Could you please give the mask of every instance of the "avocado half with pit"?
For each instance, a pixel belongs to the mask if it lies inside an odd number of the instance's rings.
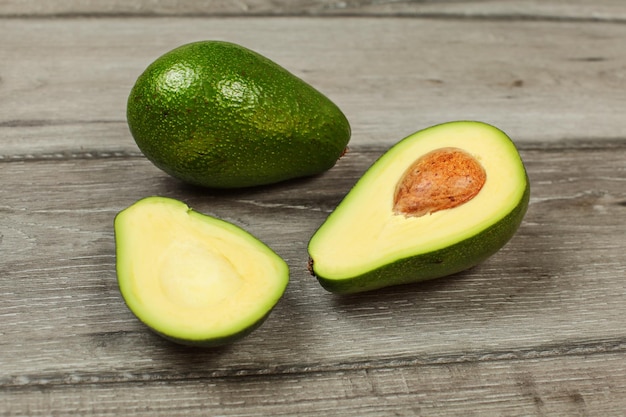
[[[148,197],[137,202],[119,213],[114,220],[116,247],[116,265],[119,288],[127,305],[137,318],[161,336],[180,344],[202,346],[217,346],[231,343],[249,334],[263,323],[284,293],[289,279],[288,266],[280,257],[261,241],[234,224],[194,211],[181,201],[162,197]]]
[[[514,144],[506,134],[491,125],[470,121],[457,121],[434,126],[412,134],[392,147],[370,167],[311,238],[308,246],[310,271],[328,291],[339,293],[356,293],[394,285],[417,282],[451,275],[479,264],[503,247],[517,231],[527,210],[530,192],[529,180],[522,160]]]

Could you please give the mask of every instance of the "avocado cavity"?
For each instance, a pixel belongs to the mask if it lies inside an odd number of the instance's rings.
[[[166,338],[182,344],[204,346],[215,346],[233,342],[250,333],[263,322],[283,294],[288,282],[288,268],[284,261],[267,246],[239,227],[213,217],[204,215],[189,208],[183,202],[163,197],[149,197],[139,201],[119,213],[115,219],[116,256],[118,282],[124,300],[132,312],[149,327]]]

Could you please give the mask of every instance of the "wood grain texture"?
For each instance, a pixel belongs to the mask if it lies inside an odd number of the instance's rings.
[[[160,1],[142,0],[130,2],[121,0],[114,0],[103,2],[87,2],[80,0],[59,0],[48,2],[40,2],[36,0],[1,0],[0,5],[0,16],[135,16],[139,15],[148,16],[295,16],[309,15],[316,16],[432,16],[514,18],[575,19],[620,21],[626,19],[626,4],[620,0],[571,0],[566,2],[557,0],[487,0],[462,0],[458,1],[442,0],[435,1],[362,0],[309,0],[303,1],[281,0],[240,0],[236,1],[222,0],[170,0]]]
[[[221,39],[239,43],[270,57],[323,92],[344,110],[353,128],[352,144],[389,145],[421,128],[452,120],[470,119],[493,123],[517,141],[600,140],[626,138],[626,102],[623,91],[626,62],[626,25],[601,23],[512,21],[479,21],[375,18],[341,19],[293,18],[164,19],[104,19],[4,20],[0,26],[0,36],[6,43],[0,54],[0,131],[3,141],[0,157],[86,151],[137,152],[125,122],[126,98],[136,78],[154,58],[181,44],[202,39]]]
[[[534,416],[555,415],[578,416],[619,416],[623,411],[626,389],[623,376],[626,369],[623,354],[606,353],[599,355],[576,354],[543,358],[490,360],[477,362],[444,363],[416,366],[386,363],[384,368],[349,369],[333,372],[314,372],[261,376],[243,376],[187,379],[174,381],[162,380],[137,381],[133,383],[92,383],[50,386],[33,388],[24,386],[6,389],[12,400],[4,415],[51,415],[50,410],[62,410],[66,416],[107,415],[149,416],[184,416],[203,415],[238,416],[313,416],[322,414],[359,417],[387,415],[408,416]]]
[[[599,146],[593,143],[529,146],[522,151],[533,186],[530,210],[518,234],[503,250],[482,265],[451,278],[348,297],[337,297],[325,292],[306,271],[306,241],[364,170],[383,152],[383,148],[356,148],[323,176],[252,190],[214,193],[184,186],[156,169],[139,155],[101,157],[92,155],[67,159],[7,161],[0,163],[1,178],[6,178],[0,192],[3,259],[1,268],[0,349],[2,408],[18,415],[28,403],[46,410],[90,409],[93,415],[105,415],[120,407],[135,415],[171,412],[176,403],[149,404],[142,391],[161,399],[164,391],[183,392],[192,399],[180,411],[188,416],[209,405],[224,414],[311,414],[320,407],[337,407],[352,416],[404,410],[408,413],[445,405],[445,413],[471,405],[478,412],[540,410],[582,410],[591,404],[602,412],[624,407],[622,368],[603,365],[605,360],[621,363],[626,347],[623,318],[626,313],[624,217],[626,202],[624,157],[626,142],[611,142]],[[164,195],[181,199],[198,210],[240,224],[274,248],[289,263],[292,277],[286,295],[264,326],[239,344],[211,351],[176,347],[152,334],[126,310],[115,283],[112,219],[119,210],[146,195]],[[261,400],[271,383],[286,388],[301,387],[302,397],[289,394],[281,400]],[[478,398],[462,401],[473,389]],[[110,398],[108,404],[95,402],[101,396]],[[398,384],[408,384],[404,393],[397,392]],[[570,365],[558,372],[556,362]],[[595,368],[596,378],[584,373]],[[458,389],[452,397],[444,391]],[[445,390],[436,394],[438,383]]]
[[[0,416],[292,416],[454,416],[622,416],[626,406],[626,186],[626,101],[623,95],[626,63],[626,2],[619,0],[359,1],[285,0],[84,2],[80,0],[36,1],[0,0],[0,279]],[[520,148],[532,183],[530,209],[517,235],[497,254],[477,267],[449,278],[351,296],[336,296],[324,291],[306,269],[308,239],[371,163],[400,138],[433,124],[460,119],[482,120],[504,129]],[[352,150],[324,175],[256,189],[216,192],[184,185],[156,169],[138,152],[125,122],[125,102],[135,78],[157,56],[181,44],[200,39],[224,39],[245,45],[271,58],[325,93],[345,111],[353,127]],[[243,341],[213,351],[180,347],[151,334],[126,308],[116,285],[113,218],[121,209],[150,194],[182,199],[195,209],[240,225],[267,243],[288,262],[292,279],[283,299],[263,326]]]

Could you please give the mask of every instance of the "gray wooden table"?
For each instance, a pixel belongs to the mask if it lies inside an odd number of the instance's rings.
[[[5,416],[258,416],[382,416],[387,415],[462,416],[622,416],[626,406],[626,4],[623,0],[415,1],[277,1],[197,2],[189,0],[110,2],[0,0],[0,357],[0,415]],[[532,186],[531,207],[516,237],[496,255],[478,267],[449,278],[346,297],[326,293],[306,271],[308,238],[368,166],[397,140],[429,125],[459,119],[477,119],[500,127],[514,139],[527,166]],[[270,57],[326,94],[344,110],[352,125],[351,151],[329,172],[313,178],[245,191],[217,192],[188,187],[162,173],[145,159],[132,140],[125,121],[126,99],[137,76],[155,57],[181,44],[202,39],[221,39],[241,44]],[[251,336],[228,347],[211,350],[178,347],[152,334],[126,309],[116,284],[113,224],[115,213],[149,194],[179,198],[197,210],[239,224],[263,240],[288,262],[292,273],[289,287],[270,319]]]

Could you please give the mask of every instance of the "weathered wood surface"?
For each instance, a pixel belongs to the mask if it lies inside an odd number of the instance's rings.
[[[35,0],[1,0],[0,5],[0,16],[106,16],[242,16],[301,16],[305,15],[322,16],[428,16],[522,18],[533,19],[542,18],[622,21],[626,19],[626,6],[622,0],[571,0],[567,1],[555,0],[455,0],[404,0],[307,0],[303,1],[283,0],[208,0],[203,1],[189,0],[166,0],[156,2],[152,0],[140,0],[131,2],[120,0],[89,2],[82,0],[61,0],[42,2]]]
[[[120,407],[136,414],[197,412],[210,405],[219,414],[307,415],[329,406],[353,415],[375,415],[383,410],[411,413],[414,406],[426,413],[460,411],[469,406],[487,412],[589,411],[596,413],[620,410],[626,397],[624,313],[624,265],[625,144],[522,149],[534,187],[532,204],[520,232],[501,252],[479,267],[452,278],[351,297],[327,295],[306,272],[306,240],[359,175],[383,149],[356,149],[325,175],[250,192],[211,193],[181,186],[138,156],[64,158],[0,163],[3,180],[2,199],[2,336],[0,385],[8,415],[50,410],[103,413]],[[115,213],[140,197],[157,194],[183,199],[196,209],[240,224],[268,243],[291,264],[292,281],[284,298],[266,324],[249,338],[228,348],[208,352],[175,347],[146,331],[125,308],[115,284],[112,220]],[[175,401],[188,395],[193,401]]]
[[[126,19],[104,18],[100,19],[3,19],[0,31],[4,44],[0,58],[2,97],[0,101],[0,130],[4,142],[0,156],[85,150],[136,150],[125,123],[126,98],[137,76],[155,57],[181,44],[201,39],[224,39],[239,43],[265,54],[326,93],[344,110],[353,127],[353,144],[390,144],[422,127],[455,119],[477,119],[497,125],[518,141],[539,141],[617,139],[626,137],[626,101],[623,91],[626,63],[626,25],[610,23],[409,19],[385,18],[302,18]]]
[[[343,2],[344,9],[369,17],[342,17],[337,2],[215,2],[207,15],[231,14],[229,18],[185,18],[196,11],[194,2],[134,2],[108,2],[0,2],[0,152],[0,416],[49,415],[197,416],[202,415],[514,415],[619,416],[626,407],[626,123],[624,2],[605,0],[598,2]],[[337,297],[325,292],[306,271],[308,238],[366,168],[395,141],[419,128],[443,121],[468,118],[488,121],[506,130],[519,146],[533,184],[530,209],[519,232],[504,249],[480,266],[451,278],[348,297]],[[136,149],[125,123],[125,98],[139,72],[159,54],[181,43],[208,37],[240,42],[273,58],[326,93],[345,110],[353,126],[352,151],[325,175],[252,190],[216,193],[182,185],[153,167]],[[228,347],[210,351],[177,347],[148,332],[127,310],[117,290],[112,222],[117,212],[140,198],[156,194],[179,198],[198,210],[239,224],[272,246],[291,266],[291,281],[285,296],[267,322],[247,339]],[[427,8],[442,16],[450,10],[465,19],[433,18]],[[331,13],[333,18],[293,16]],[[262,17],[278,13],[292,17]]]

